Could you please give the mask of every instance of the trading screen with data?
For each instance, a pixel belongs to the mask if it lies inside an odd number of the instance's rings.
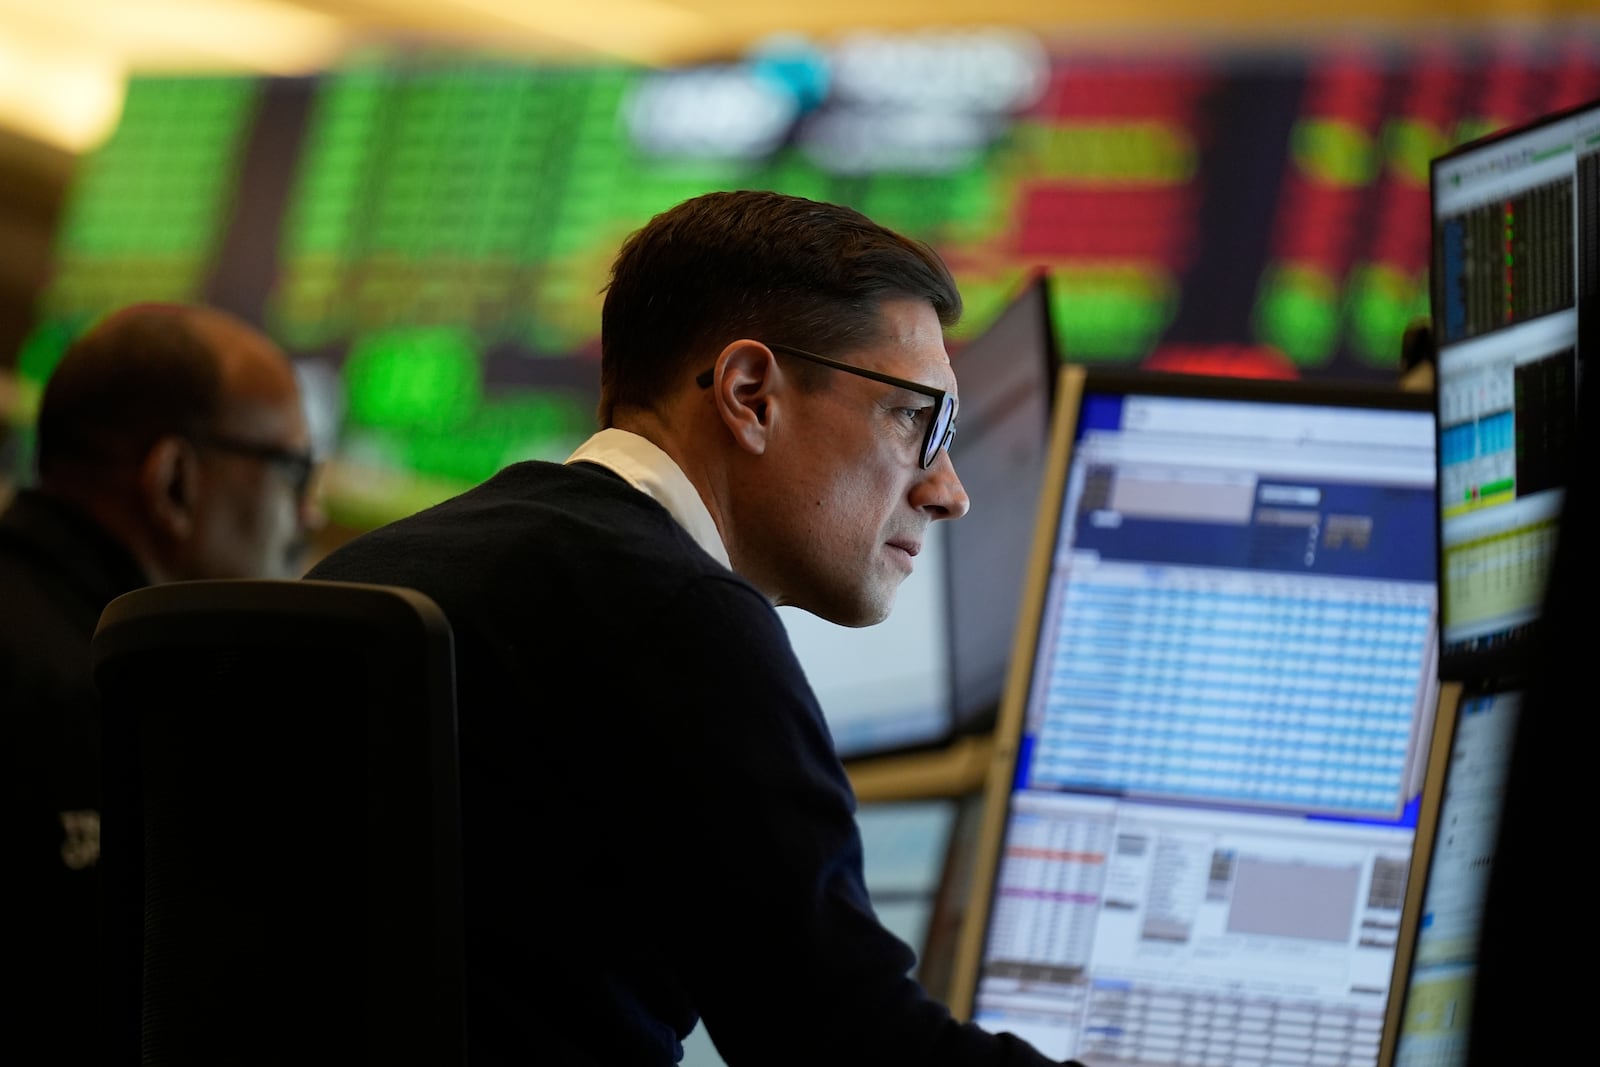
[[[1034,574],[1039,616],[1023,708],[1003,725],[1016,738],[1003,832],[978,860],[991,872],[984,943],[973,984],[975,1021],[1024,1036],[1047,1054],[1102,1065],[1274,1062],[1367,1065],[1377,1060],[1437,692],[1433,418],[1426,397],[1369,392],[1364,403],[1317,401],[1301,387],[1236,389],[1235,397],[1186,395],[1202,385],[1111,385],[1092,373],[1083,387],[1066,464],[1046,574]]]
[[[1383,1067],[1461,1067],[1467,1062],[1482,930],[1524,688],[1534,686],[1542,615],[1574,465],[1594,461],[1579,450],[1579,386],[1600,331],[1600,99],[1502,132],[1441,156],[1431,163],[1435,276],[1434,330],[1438,341],[1439,505],[1442,677],[1461,684],[1463,695],[1455,720],[1420,907],[1403,932],[1397,1022]]]
[[[1595,305],[1600,289],[1600,105],[1599,101],[1436,160],[1432,170],[1434,245],[1434,330],[1438,347],[1439,462],[1443,670],[1446,677],[1469,681],[1516,671],[1544,592],[1574,444],[1583,353],[1600,334]]]

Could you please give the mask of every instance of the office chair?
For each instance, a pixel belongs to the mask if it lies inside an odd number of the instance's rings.
[[[157,1066],[312,1062],[457,1065],[464,1061],[465,1027],[458,774],[452,633],[438,605],[413,589],[311,581],[221,580],[158,585],[129,593],[107,605],[92,642],[93,671],[104,706],[102,856],[107,1063]]]

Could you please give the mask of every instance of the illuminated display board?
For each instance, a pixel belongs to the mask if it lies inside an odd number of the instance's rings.
[[[679,70],[525,65],[477,58],[390,57],[310,79],[135,78],[117,132],[83,163],[57,243],[56,269],[17,372],[42,382],[72,333],[106,308],[137,299],[198,299],[263,325],[301,360],[340,439],[328,500],[335,517],[360,526],[415,509],[525,456],[561,456],[593,426],[601,289],[617,245],[655,212],[709,188],[763,187],[844,203],[935,245],[952,265],[969,307],[955,343],[982,330],[1032,267],[1051,270],[1061,350],[1077,360],[1252,374],[1373,379],[1395,374],[1404,326],[1427,315],[1428,159],[1472,137],[1600,94],[1600,44],[1579,35],[1460,37],[1426,45],[1358,43],[1295,51],[1082,52],[1007,33],[927,33],[774,44],[737,62]]]

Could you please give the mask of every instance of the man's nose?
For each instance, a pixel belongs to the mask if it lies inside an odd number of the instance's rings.
[[[941,452],[918,486],[913,503],[920,508],[928,511],[934,520],[959,518],[965,515],[970,507],[970,500],[960,479],[956,472],[949,451]]]
[[[317,479],[298,503],[298,520],[302,529],[308,532],[315,532],[323,528],[327,522],[327,516]]]

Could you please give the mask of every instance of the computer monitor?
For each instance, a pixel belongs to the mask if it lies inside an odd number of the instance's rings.
[[[973,505],[965,518],[931,525],[913,573],[902,585],[890,618],[872,628],[841,628],[795,608],[779,609],[792,642],[823,709],[841,757],[858,759],[930,748],[962,735],[992,729],[1009,659],[1048,440],[1051,393],[1059,361],[1051,319],[1048,275],[1041,270],[1030,275],[1001,313],[979,335],[957,349],[951,360],[959,382],[960,408],[952,458]]]
[[[1385,1067],[1460,1067],[1466,1063],[1481,927],[1522,698],[1520,690],[1466,695],[1457,703],[1438,744],[1443,763],[1437,813],[1425,819],[1415,859],[1422,873],[1409,889],[1421,902],[1407,909],[1396,966],[1396,979],[1380,1062]]]
[[[1118,373],[1072,366],[1063,369],[1022,624],[999,726],[986,815],[951,1003],[988,1029],[1015,1032],[1052,1057],[1075,1057],[1094,1067],[1260,1062],[1376,1063],[1437,698],[1434,422],[1431,396],[1396,389]]]
[[[1595,466],[1579,462],[1567,487],[1557,550],[1547,584],[1511,751],[1478,941],[1466,1067],[1495,1067],[1501,1063],[1558,1063],[1571,1057],[1571,1027],[1558,1025],[1522,1025],[1525,1020],[1579,1020],[1590,1008],[1592,997],[1586,983],[1528,980],[1543,973],[1554,953],[1585,961],[1593,945],[1592,926],[1566,908],[1552,907],[1552,871],[1560,881],[1563,861],[1580,872],[1582,852],[1573,850],[1585,825],[1567,816],[1593,808],[1593,747],[1586,742],[1584,710],[1592,705],[1594,639],[1589,588],[1582,576],[1589,572],[1595,537]],[[1594,379],[1585,376],[1579,397],[1578,455],[1595,456]]]
[[[1056,373],[1062,362],[1051,317],[1050,274],[1042,270],[1032,274],[1002,314],[988,328],[956,353],[953,362],[960,386],[957,468],[972,502],[968,515],[948,525],[946,539],[950,700],[957,731],[987,730],[995,723],[1010,659],[1049,440],[1051,402]]]
[[[1529,690],[1545,700],[1532,714],[1554,713],[1549,685],[1576,652],[1568,621],[1543,623],[1554,593],[1550,577],[1562,541],[1566,568],[1576,567],[1570,531],[1586,459],[1580,403],[1585,367],[1600,335],[1600,100],[1474,141],[1431,162],[1440,498],[1441,675],[1459,687],[1462,695],[1442,773],[1436,818],[1425,809],[1417,859],[1426,873],[1410,888],[1421,904],[1406,911],[1382,1067],[1464,1067],[1469,1061],[1492,876],[1501,879],[1503,938],[1511,935],[1538,891],[1519,870],[1496,871],[1517,748],[1523,788],[1572,789],[1572,768],[1551,760],[1550,731],[1535,722],[1534,747],[1521,740],[1528,727],[1522,711]],[[1523,793],[1523,813],[1548,813],[1550,797]],[[1532,847],[1515,865],[1542,853]]]
[[[1600,100],[1461,147],[1431,162],[1433,249],[1433,330],[1437,348],[1441,577],[1441,676],[1462,681],[1510,680],[1524,669],[1530,630],[1544,587],[1573,450],[1579,376],[1587,354],[1600,340]]]

